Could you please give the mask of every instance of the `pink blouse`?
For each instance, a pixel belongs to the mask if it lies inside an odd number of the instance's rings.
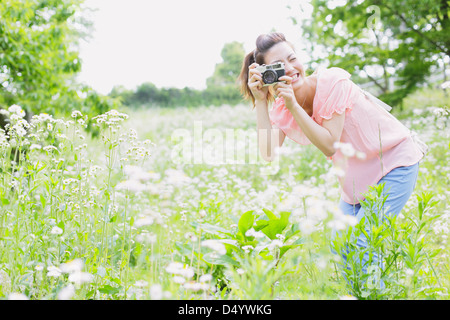
[[[368,98],[357,85],[350,80],[350,74],[341,68],[335,67],[318,71],[316,92],[313,103],[313,114],[311,118],[321,126],[324,119],[330,119],[335,112],[339,114],[345,113],[345,120],[340,142],[349,144],[357,151],[354,155],[338,149],[331,159],[335,167],[341,169],[345,174],[338,177],[340,182],[343,200],[348,203],[355,204],[365,199],[362,194],[368,191],[368,187],[376,184],[384,176],[396,167],[413,165],[422,158],[423,154],[412,139],[409,129],[383,108]],[[282,98],[277,98],[269,114],[272,125],[278,127],[291,139],[299,144],[306,145],[311,143],[298,125],[290,112],[286,107]]]

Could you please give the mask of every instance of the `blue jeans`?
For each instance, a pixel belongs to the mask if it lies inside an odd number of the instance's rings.
[[[419,168],[419,162],[414,165],[395,168],[382,178],[377,184],[385,183],[384,190],[384,195],[387,195],[383,210],[384,215],[390,216],[394,215],[397,216],[405,205],[414,190],[416,184]],[[346,215],[351,215],[356,217],[358,222],[365,216],[365,208],[358,204],[352,205],[341,200],[339,206],[342,211]],[[356,240],[357,246],[363,249],[367,247],[366,238],[362,233]],[[372,253],[372,262],[382,268],[382,262],[380,257],[376,253]],[[369,252],[365,252],[362,262],[364,267],[361,271],[366,272],[367,268],[366,264],[369,258]],[[344,260],[347,260],[344,255]]]

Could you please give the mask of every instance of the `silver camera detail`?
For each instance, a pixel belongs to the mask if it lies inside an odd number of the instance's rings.
[[[277,83],[279,78],[285,75],[285,68],[284,63],[279,62],[281,63],[277,63],[269,65],[262,65],[257,67],[256,69],[261,72],[263,81],[264,82],[264,86],[271,85]]]

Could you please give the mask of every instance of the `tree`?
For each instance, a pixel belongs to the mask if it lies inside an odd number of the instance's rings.
[[[13,104],[18,104],[28,113],[36,113],[45,112],[51,114],[69,112],[76,109],[89,114],[96,111],[103,112],[116,105],[111,99],[101,96],[87,86],[76,83],[75,77],[82,67],[77,48],[79,39],[87,34],[89,23],[84,20],[80,14],[83,0],[0,0],[0,107],[7,107]]]
[[[378,0],[364,1],[356,0],[338,1],[312,0],[313,11],[311,19],[306,19],[301,22],[305,37],[308,41],[310,51],[313,56],[313,65],[325,61],[333,66],[342,67],[357,77],[371,81],[377,88],[381,98],[393,105],[399,104],[405,96],[415,90],[417,86],[425,82],[429,75],[443,65],[443,61],[449,57],[450,51],[450,22],[449,18],[450,4],[449,0]]]
[[[234,105],[242,101],[242,99],[237,82],[237,79],[240,73],[242,65],[242,62],[245,56],[245,51],[242,43],[241,43],[235,41],[230,43],[225,44],[221,52],[222,62],[217,64],[216,65],[213,75],[206,80],[207,88],[203,92],[203,99],[205,103],[211,104],[217,106],[224,104],[230,104]]]
[[[221,56],[223,60],[221,63],[216,64],[215,70],[212,76],[207,79],[207,87],[216,86],[236,85],[237,87],[236,80],[240,73],[243,59],[245,55],[245,51],[243,47],[243,44],[235,41],[230,43],[225,44],[221,52]]]

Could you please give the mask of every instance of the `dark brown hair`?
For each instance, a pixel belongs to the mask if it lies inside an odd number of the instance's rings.
[[[246,55],[243,62],[241,72],[238,78],[240,85],[240,89],[243,96],[246,100],[251,99],[253,104],[253,109],[255,106],[255,99],[248,86],[249,74],[249,66],[255,62],[260,65],[265,64],[264,57],[267,51],[275,45],[281,42],[287,42],[287,41],[283,33],[272,32],[274,33],[263,34],[258,36],[256,40],[256,49]],[[268,98],[269,102],[274,100],[273,92],[272,94],[269,89]]]

